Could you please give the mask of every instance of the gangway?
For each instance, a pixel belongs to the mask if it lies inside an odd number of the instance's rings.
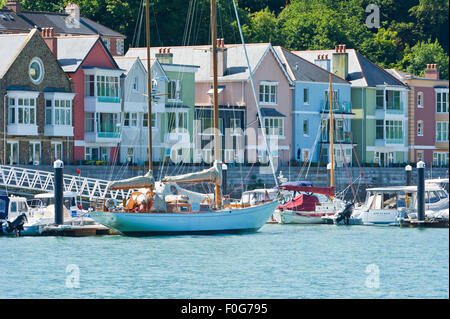
[[[54,173],[52,172],[5,165],[0,165],[0,185],[8,189],[16,189],[37,192],[54,192]],[[104,198],[113,198],[120,201],[129,196],[134,190],[122,190],[112,191],[107,187],[110,181],[65,174],[63,175],[64,191],[76,192],[80,196],[90,200]]]

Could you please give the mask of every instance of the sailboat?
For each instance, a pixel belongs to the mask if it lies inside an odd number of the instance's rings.
[[[293,192],[292,199],[286,203],[278,207],[274,213],[272,219],[281,224],[319,224],[324,223],[326,219],[349,210],[353,207],[353,203],[347,203],[335,196],[334,173],[334,137],[332,79],[330,74],[329,81],[329,94],[330,108],[330,153],[331,157],[330,170],[330,183],[329,187],[313,187],[312,183],[301,181],[284,183],[278,187],[280,190]]]
[[[218,76],[217,68],[216,13],[216,0],[211,0],[211,32],[212,38],[213,72],[214,138],[215,143],[214,162],[212,167],[203,171],[173,176],[168,176],[156,183],[152,173],[152,147],[151,128],[149,124],[149,170],[145,175],[123,180],[111,182],[109,186],[112,190],[127,189],[139,190],[132,193],[130,197],[119,206],[115,200],[110,199],[99,203],[96,210],[91,212],[91,216],[98,222],[123,234],[133,236],[184,234],[208,234],[254,232],[258,230],[265,224],[279,204],[278,199],[272,199],[251,206],[245,205],[238,207],[224,204],[221,188],[222,184],[222,163],[220,162],[219,145]],[[181,183],[213,183],[215,187],[214,203],[207,195],[179,193],[175,195],[166,195],[160,191],[168,185],[177,185]],[[149,0],[146,1],[147,56],[150,57],[149,25]],[[151,92],[151,83],[150,60],[148,57],[148,92]],[[151,109],[151,93],[148,97],[148,113],[150,119]],[[191,199],[195,197],[205,198],[200,202]],[[264,130],[262,119],[261,124]]]

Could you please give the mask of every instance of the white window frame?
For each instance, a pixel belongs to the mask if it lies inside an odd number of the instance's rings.
[[[259,101],[261,105],[277,105],[277,100],[278,82],[262,81],[259,84]],[[272,88],[274,88],[274,92],[273,93]]]
[[[167,110],[166,113],[166,123],[167,133],[171,134],[172,133],[186,133],[186,131],[189,131],[189,114],[187,110],[185,111],[177,110],[172,108],[172,110]],[[174,131],[169,131],[169,118],[168,114],[170,113],[174,113],[175,115]],[[186,123],[186,127],[180,126],[179,120],[179,116],[181,113],[183,118],[182,121]]]
[[[267,136],[272,137],[285,138],[285,125],[284,118],[282,117],[264,117],[264,124]],[[273,134],[275,129],[279,131],[281,129],[282,134]],[[281,127],[279,126],[275,126],[275,121],[277,121],[277,123],[281,123]],[[268,121],[269,123],[265,122]]]
[[[449,140],[449,122],[447,121],[436,121],[436,142],[442,143],[443,142],[448,142]],[[441,129],[441,131],[439,133],[438,128],[439,126]]]
[[[423,120],[418,120],[417,123],[417,136],[423,136],[423,122],[424,124]]]
[[[42,145],[40,141],[30,141],[29,146],[29,148],[32,148],[32,151],[30,155],[29,153],[29,159],[30,157],[32,164],[30,165],[40,165],[42,162]],[[39,145],[39,159],[37,162],[35,156],[36,152],[36,145]]]
[[[310,101],[309,88],[303,88],[303,104],[305,105],[309,105],[310,103]],[[306,91],[306,95],[305,93]]]
[[[303,135],[304,137],[308,137],[309,135],[309,120],[307,119],[303,119],[303,127],[302,125]],[[306,133],[305,130],[305,123],[306,125]]]
[[[17,141],[7,141],[7,150],[10,149],[11,156],[5,160],[10,164],[8,165],[15,165],[19,164],[20,159],[20,155],[19,142]],[[13,160],[14,156],[16,159],[16,161]],[[15,157],[14,155],[14,151],[16,151]]]
[[[111,47],[111,39],[109,38],[104,38],[102,39],[104,44],[109,51]]]
[[[58,159],[58,148],[60,147],[59,155],[59,159],[62,160],[63,160],[63,143],[61,142],[51,142],[51,154],[53,157],[53,159],[54,161]]]
[[[169,80],[168,85],[168,102],[182,102],[182,93],[181,95],[182,89],[182,85],[181,80]],[[171,88],[171,86],[176,86],[173,88]]]
[[[240,136],[242,133],[241,123],[241,119],[239,118],[230,118],[230,130],[231,136]]]
[[[139,91],[139,77],[135,76],[134,78],[133,76],[132,88],[132,92],[134,93],[138,93]]]
[[[417,108],[421,108],[425,107],[423,105],[423,92],[419,91],[417,94]]]
[[[435,89],[436,107],[436,113],[441,114],[445,114],[449,113],[449,90],[447,89]],[[438,103],[440,103],[440,110],[438,110]],[[438,98],[438,94],[440,94],[440,101]]]
[[[124,40],[122,39],[117,39],[116,44],[116,51],[117,55],[123,55],[124,49]]]
[[[45,101],[45,125],[51,125],[58,126],[71,127],[73,122],[73,101],[75,94],[71,93],[45,93],[44,97]],[[61,121],[61,115],[63,115],[63,121]],[[47,102],[51,102],[51,105],[48,105]],[[49,111],[51,113],[49,118],[48,114]],[[50,123],[48,123],[47,119],[50,119]],[[57,121],[57,113],[58,115],[58,124]],[[69,104],[69,106],[66,105]]]
[[[436,166],[447,166],[449,162],[449,152],[433,152],[433,165]]]
[[[137,128],[138,126],[138,113],[136,112],[125,112],[124,115],[124,127],[131,128]]]

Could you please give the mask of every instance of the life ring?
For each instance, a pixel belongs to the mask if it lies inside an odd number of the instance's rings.
[[[107,199],[105,203],[105,207],[109,210],[113,210],[117,207],[117,203],[116,199],[112,198],[108,198],[110,199]]]

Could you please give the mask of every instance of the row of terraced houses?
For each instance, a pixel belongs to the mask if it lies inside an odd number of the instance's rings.
[[[69,4],[63,13],[23,11],[18,1],[8,1],[6,7],[0,10],[0,94],[1,162],[9,165],[22,164],[48,165],[57,158],[73,164],[101,162],[145,164],[147,160],[148,128],[151,124],[154,162],[169,163],[171,154],[196,163],[209,162],[212,158],[212,92],[211,47],[207,45],[161,48],[152,48],[150,58],[144,48],[130,48],[125,55],[124,48],[125,36],[81,16],[77,5]],[[334,115],[334,156],[337,166],[361,164],[385,166],[402,165],[422,160],[432,166],[448,166],[449,152],[449,81],[439,79],[439,70],[431,60],[422,78],[393,69],[386,70],[367,59],[356,50],[341,45],[329,50],[292,52],[269,43],[247,44],[250,69],[248,69],[242,44],[227,44],[218,39],[219,125],[222,138],[222,158],[227,163],[249,163],[255,159],[264,163],[267,157],[250,76],[252,72],[265,131],[270,141],[276,139],[273,155],[284,164],[290,161],[327,164],[330,160],[330,110]],[[147,115],[147,60],[151,61],[152,97],[152,115]],[[333,93],[329,92],[331,78]]]

